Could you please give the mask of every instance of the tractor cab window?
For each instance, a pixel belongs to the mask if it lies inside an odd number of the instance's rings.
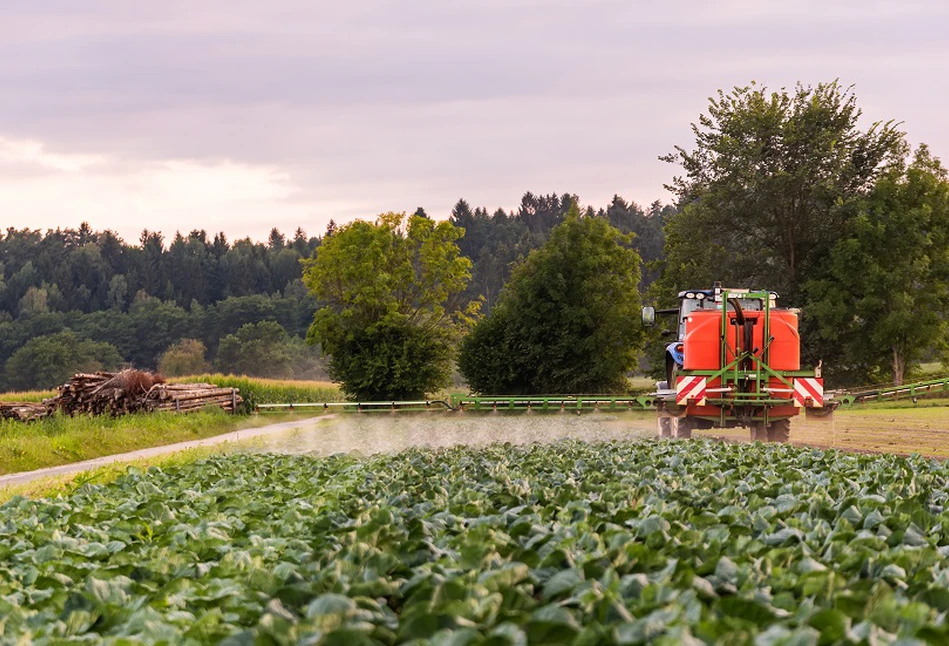
[[[711,299],[683,298],[680,304],[680,314],[678,330],[678,339],[684,339],[685,331],[685,320],[694,311],[706,309],[718,309],[718,305]]]
[[[739,304],[743,311],[759,311],[763,309],[761,299],[738,299]],[[728,307],[729,311],[734,311],[734,306],[729,302]]]
[[[705,298],[701,299],[693,298],[682,298],[680,305],[680,313],[678,331],[678,339],[684,339],[685,331],[685,319],[693,312],[699,310],[721,310],[722,302],[717,302],[712,298]],[[738,298],[738,302],[743,311],[759,311],[763,309],[763,303],[761,299],[748,299]],[[732,303],[728,303],[727,307],[729,311],[734,311],[734,307]]]

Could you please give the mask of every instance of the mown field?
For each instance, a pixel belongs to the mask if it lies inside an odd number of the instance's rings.
[[[99,640],[179,644],[228,643],[426,644],[645,643],[813,644],[818,643],[944,643],[949,636],[945,613],[949,610],[949,470],[943,463],[917,458],[858,455],[774,445],[652,440],[416,449],[377,457],[234,455],[166,468],[131,472],[108,485],[83,486],[72,495],[46,500],[13,499],[0,507],[0,643]]]
[[[850,451],[864,451],[909,454],[917,453],[943,459],[949,458],[949,407],[946,400],[921,400],[918,406],[909,401],[880,404],[864,404],[836,411],[831,420],[806,420],[803,415],[792,420],[791,443],[822,448],[835,448]],[[712,429],[707,431],[699,431],[698,435],[739,440],[748,440],[748,429]]]

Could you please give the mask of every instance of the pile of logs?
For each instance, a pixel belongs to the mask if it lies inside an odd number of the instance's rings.
[[[20,421],[31,421],[42,418],[58,410],[67,415],[87,414],[96,415],[108,414],[114,416],[131,413],[156,411],[187,412],[210,406],[233,412],[241,406],[243,400],[235,388],[223,388],[209,383],[177,384],[166,384],[160,376],[147,372],[128,369],[115,373],[103,372],[75,374],[69,382],[57,388],[60,394],[41,403],[0,402],[0,419],[16,419]]]
[[[25,422],[40,419],[47,416],[50,412],[45,403],[19,402],[0,402],[0,419],[12,419]]]
[[[145,411],[189,412],[209,405],[233,412],[243,401],[235,389],[218,387],[212,384],[166,384],[163,379],[150,373],[136,370],[124,370],[117,373],[98,372],[93,374],[81,373],[59,388],[59,396],[47,401],[52,407],[70,415],[81,414],[104,414],[117,415]]]
[[[59,387],[59,395],[47,401],[53,407],[68,415],[83,414],[105,414],[118,415],[149,410],[147,397],[152,387],[163,382],[161,378],[146,372],[131,370],[124,370],[117,373],[100,372],[75,374],[70,381]]]
[[[147,396],[149,404],[149,410],[158,410],[174,412],[185,412],[200,409],[206,406],[216,406],[232,412],[242,404],[243,400],[234,388],[223,388],[209,383],[195,383],[191,384],[163,384],[153,387]]]

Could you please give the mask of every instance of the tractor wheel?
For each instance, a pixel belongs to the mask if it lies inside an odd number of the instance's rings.
[[[690,439],[692,436],[692,432],[696,427],[696,420],[687,416],[685,416],[680,418],[676,419],[676,424],[675,437],[681,439]]]
[[[669,417],[658,417],[659,438],[670,438],[674,437],[673,418]]]
[[[768,427],[767,438],[769,442],[777,442],[784,443],[789,442],[791,421],[790,418],[774,420]]]
[[[765,442],[769,440],[767,429],[759,422],[757,423],[752,423],[750,427],[750,441],[758,441]]]

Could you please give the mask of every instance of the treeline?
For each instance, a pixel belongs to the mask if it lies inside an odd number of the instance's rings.
[[[316,378],[326,377],[319,350],[302,342],[320,304],[302,283],[301,260],[312,257],[325,236],[309,236],[300,228],[290,238],[274,228],[264,243],[245,238],[230,243],[223,232],[212,236],[199,229],[166,241],[160,233],[144,230],[136,244],[129,244],[112,231],[95,231],[85,223],[77,229],[38,230],[9,228],[0,240],[0,389],[48,388],[75,370],[111,369],[123,364],[152,369],[188,370],[195,365],[262,376]],[[563,221],[576,196],[524,194],[518,209],[489,211],[460,199],[449,216],[452,223],[467,230],[459,244],[463,256],[472,260],[472,279],[465,294],[471,299],[482,299],[482,311],[489,311],[515,264],[546,241],[552,229]],[[658,259],[663,245],[662,226],[674,210],[656,203],[646,210],[617,196],[604,208],[586,207],[586,214],[601,216],[623,231],[637,233],[634,244],[646,261]],[[645,274],[644,287],[656,276]],[[331,221],[327,234],[337,228]]]
[[[299,228],[290,240],[274,228],[266,245],[246,238],[230,243],[222,232],[211,238],[201,229],[184,236],[178,233],[167,246],[161,233],[142,231],[138,245],[129,245],[112,231],[95,232],[85,222],[79,229],[35,230],[10,228],[0,239],[0,314],[4,312],[10,317],[47,311],[77,311],[86,313],[105,310],[126,310],[140,293],[185,307],[195,304],[207,306],[230,297],[283,293],[301,278],[299,260],[310,256],[319,244],[319,237],[309,237]]]
[[[75,370],[111,369],[123,364],[158,369],[163,353],[184,339],[196,341],[202,350],[199,365],[214,363],[223,369],[235,369],[233,362],[224,365],[216,359],[221,341],[260,321],[273,321],[279,328],[275,348],[296,349],[297,362],[266,362],[256,367],[260,374],[270,376],[325,376],[316,352],[301,342],[317,305],[301,282],[300,260],[312,254],[321,240],[298,229],[291,239],[274,229],[265,245],[246,238],[230,244],[221,232],[211,239],[205,231],[193,231],[187,236],[177,234],[167,246],[159,233],[144,230],[137,245],[128,244],[111,231],[96,232],[84,223],[80,228],[49,231],[8,229],[0,239],[0,357],[3,366],[0,383],[4,388],[50,387]]]
[[[579,202],[578,196],[570,194],[535,195],[529,192],[524,195],[518,208],[510,213],[500,209],[490,213],[484,208],[473,208],[464,200],[460,200],[451,211],[450,223],[465,229],[465,236],[457,242],[462,255],[472,260],[472,278],[464,295],[470,299],[484,297],[483,311],[490,311],[502,288],[508,281],[515,264],[547,241],[553,228],[563,223],[572,205]],[[616,195],[608,206],[595,209],[589,206],[583,209],[583,216],[603,218],[625,234],[635,234],[632,246],[642,258],[645,268],[640,287],[646,289],[658,276],[657,262],[662,256],[664,241],[663,226],[676,211],[674,207],[655,202],[647,210]]]

